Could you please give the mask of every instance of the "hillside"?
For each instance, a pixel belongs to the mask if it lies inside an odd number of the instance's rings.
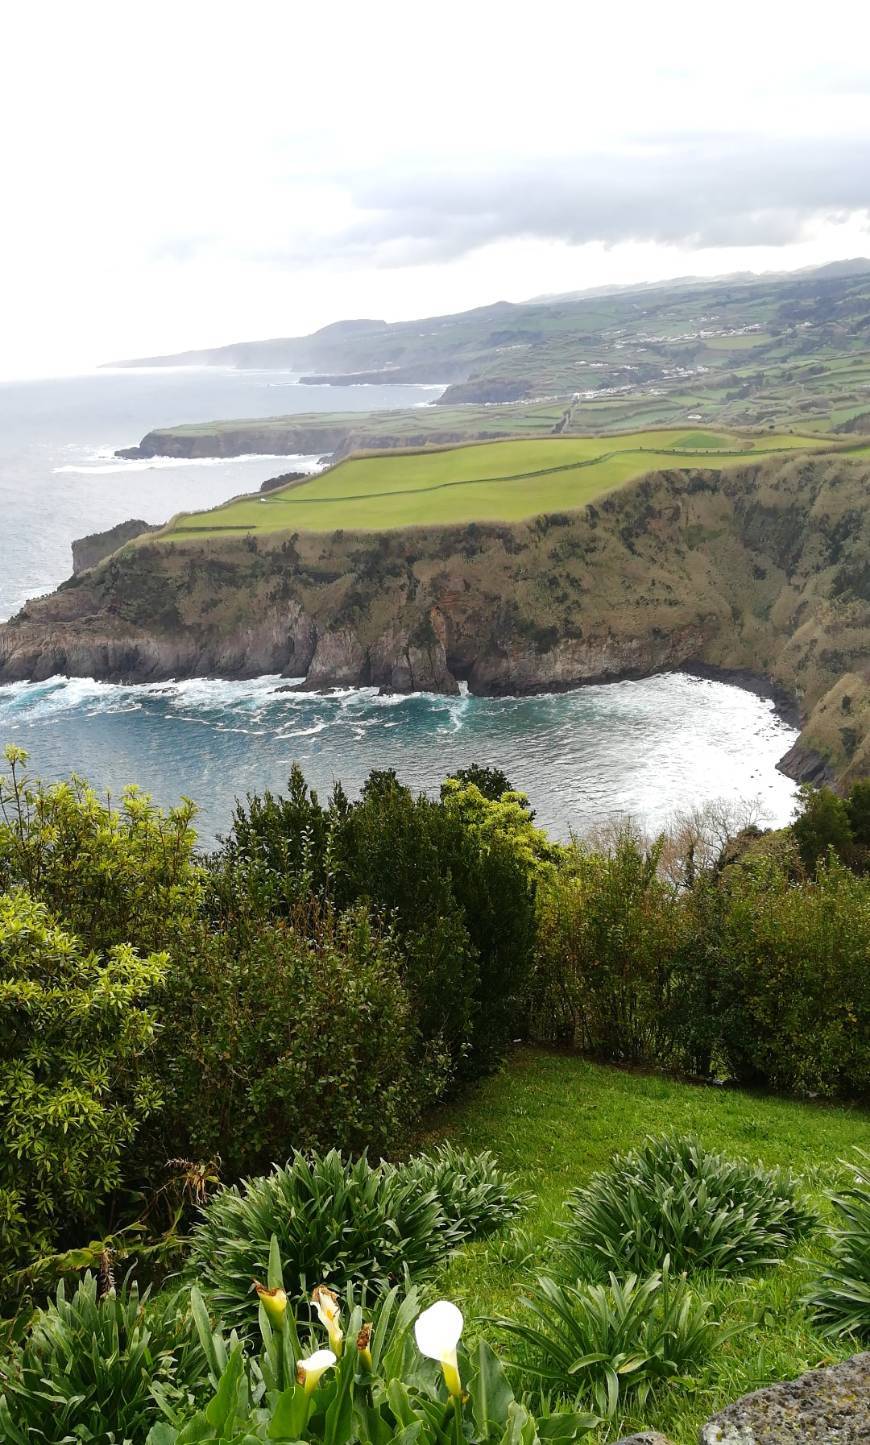
[[[380,321],[341,322],[306,337],[244,343],[119,364],[175,365],[186,364],[287,369],[313,381],[449,383],[439,405],[505,403],[551,396],[588,401],[642,400],[648,414],[615,425],[661,424],[701,410],[702,420],[749,426],[799,419],[835,426],[870,409],[870,272],[854,262],[843,268],[783,276],[736,278],[693,284],[677,283],[521,304],[501,303],[458,314],[390,324]],[[584,416],[581,430],[595,429]]]
[[[818,775],[826,765],[840,780],[866,774],[870,761],[870,522],[867,506],[867,462],[838,456],[769,457],[717,473],[704,466],[656,471],[577,510],[510,524],[487,523],[363,533],[298,531],[250,536],[180,536],[170,544],[153,538],[129,545],[90,572],[80,574],[0,628],[0,682],[63,673],[130,682],[200,675],[248,676],[269,672],[304,678],[309,688],[371,684],[397,690],[455,690],[464,679],[473,692],[493,695],[547,690],[701,664],[763,675],[798,698],[805,730],[788,766],[798,776]]]

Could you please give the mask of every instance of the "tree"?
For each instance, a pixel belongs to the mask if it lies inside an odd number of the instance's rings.
[[[827,857],[829,849],[833,849],[838,858],[848,859],[853,841],[853,836],[846,802],[828,787],[814,788],[806,784],[800,791],[797,814],[792,826],[802,861],[809,874],[813,873],[819,861]]]

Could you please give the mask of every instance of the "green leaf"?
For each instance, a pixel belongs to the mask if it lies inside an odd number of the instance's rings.
[[[479,1434],[485,1438],[494,1432],[495,1428],[505,1429],[509,1407],[515,1398],[502,1366],[489,1344],[484,1340],[480,1340],[475,1353],[476,1371],[469,1381],[468,1389]]]

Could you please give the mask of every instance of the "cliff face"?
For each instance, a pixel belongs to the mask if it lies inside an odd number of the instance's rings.
[[[143,534],[160,530],[159,526],[137,519],[120,522],[108,530],[74,540],[71,545],[74,575],[92,568],[130,540]]]
[[[582,511],[510,526],[490,524],[351,535],[279,534],[266,539],[141,540],[33,603],[0,630],[0,682],[65,673],[131,682],[200,675],[250,676],[269,671],[304,678],[308,687],[372,684],[391,689],[453,691],[463,679],[475,693],[494,695],[556,689],[698,664],[763,673],[798,698],[805,726],[791,769],[800,777],[825,765],[842,779],[870,772],[870,517],[866,503],[867,469],[857,462],[828,457],[775,460],[724,473],[666,471],[641,479]]]

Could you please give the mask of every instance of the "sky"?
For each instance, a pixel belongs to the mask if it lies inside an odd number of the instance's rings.
[[[409,318],[592,286],[746,270],[790,269],[870,253],[870,4],[776,0],[589,4],[587,0],[440,0],[432,6],[389,0],[172,0],[32,0],[4,8],[0,79],[0,297],[0,377],[60,374],[115,359],[271,336],[302,334],[341,317]]]

